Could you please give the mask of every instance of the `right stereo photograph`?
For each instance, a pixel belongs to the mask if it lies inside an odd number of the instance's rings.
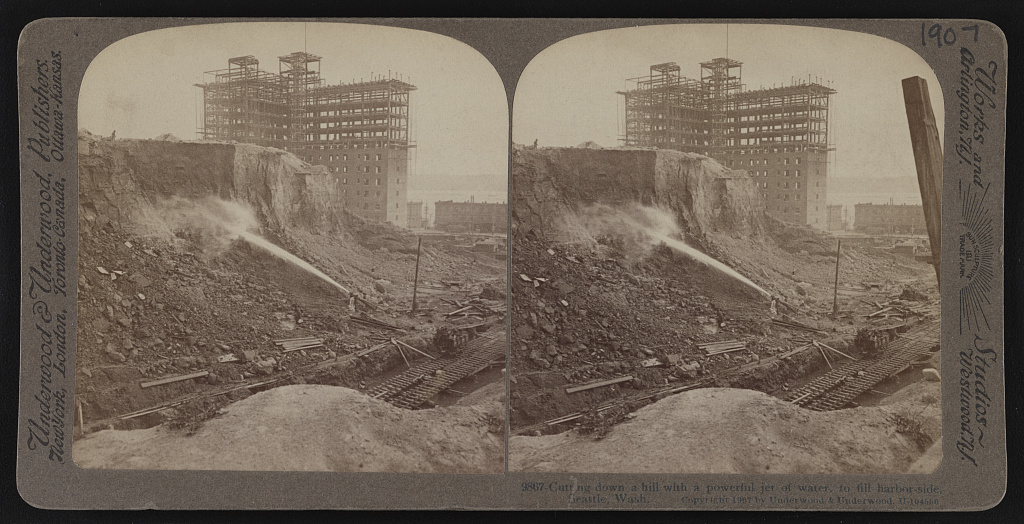
[[[935,74],[918,53],[885,38],[843,30],[764,24],[683,24],[610,30],[573,37],[545,49],[524,70],[514,97],[511,208],[511,338],[509,471],[628,473],[862,474],[935,472],[941,460],[939,285],[937,277],[938,215],[919,185],[913,140],[915,114],[924,114],[943,137],[943,100]]]

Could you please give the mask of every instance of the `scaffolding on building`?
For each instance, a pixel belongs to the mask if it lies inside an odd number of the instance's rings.
[[[788,86],[747,90],[742,79],[742,62],[727,58],[717,58],[700,63],[700,80],[683,77],[675,62],[651,65],[648,76],[627,79],[627,90],[617,92],[624,97],[625,131],[622,142],[627,147],[652,147],[700,154],[711,157],[726,167],[745,169],[750,176],[759,176],[758,185],[767,209],[787,221],[826,227],[827,218],[822,195],[827,194],[828,152],[835,149],[830,145],[829,126],[829,103],[835,89],[821,83],[794,79]]]
[[[286,117],[287,101],[282,84],[277,76],[259,69],[259,61],[252,55],[230,58],[227,69],[204,72],[207,82],[195,85],[204,90],[202,127],[198,130],[201,138],[212,140],[228,140],[257,143],[273,147],[285,147],[288,142],[287,133],[288,122]]]
[[[709,115],[710,152],[713,155],[723,150],[727,145],[731,145],[729,136],[733,130],[729,124],[729,106],[730,98],[742,90],[741,73],[742,62],[726,58],[718,58],[701,63],[701,83],[706,97],[704,106]]]
[[[828,117],[830,96],[837,91],[823,85],[799,81],[790,86],[739,92],[730,97],[725,111],[729,115],[732,141],[725,148],[749,150],[759,146],[761,151],[766,152],[770,148],[795,144],[806,146],[808,150],[824,152],[830,149],[828,131]]]
[[[680,76],[680,66],[673,62],[651,65],[649,76],[627,79],[632,88],[617,93],[625,96],[626,126],[625,145],[632,147],[660,147],[707,154],[707,121],[703,108],[703,102],[707,95],[700,81]]]
[[[258,59],[251,55],[228,59],[228,68],[204,73],[204,82],[195,85],[203,89],[203,114],[198,134],[202,139],[244,142],[284,149],[301,156],[311,150],[383,147],[402,150],[414,147],[409,135],[410,93],[417,88],[412,84],[390,77],[346,84],[326,85],[320,74],[320,56],[301,51],[279,57],[279,72],[275,74],[260,69]]]

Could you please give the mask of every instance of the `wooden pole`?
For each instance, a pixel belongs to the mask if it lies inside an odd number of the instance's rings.
[[[823,348],[815,344],[815,347],[818,348],[821,353],[821,354],[828,365],[830,369],[834,369],[831,363],[825,353]]]
[[[417,298],[418,276],[421,249],[422,237],[418,238],[417,251],[417,255],[415,269],[414,282],[414,286],[412,302],[412,307],[411,309],[414,313],[417,309]]]
[[[397,339],[392,339],[397,344],[405,347],[432,360],[436,360],[436,358],[416,348]]]
[[[835,274],[834,291],[833,318],[838,315],[838,304],[837,300],[838,294],[838,277],[840,258],[841,242],[841,238],[837,242],[837,257]]]
[[[905,104],[922,201],[931,248],[933,263],[938,281],[940,282],[940,254],[942,185],[943,162],[939,132],[934,115],[927,84],[924,79],[916,76],[902,80]]]
[[[396,343],[395,342],[395,347],[396,347],[407,366],[411,368],[411,365],[408,360],[403,351],[401,346]]]

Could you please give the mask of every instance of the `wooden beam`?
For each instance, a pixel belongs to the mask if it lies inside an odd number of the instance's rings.
[[[396,339],[392,339],[392,341],[409,349],[428,358],[432,360],[436,360],[436,358],[408,344]]]
[[[826,344],[819,342],[813,342],[817,345],[820,345],[832,351],[852,360],[857,361],[858,359],[829,346]]]
[[[317,349],[324,348],[323,344],[317,344],[317,345],[298,347],[283,349],[281,352],[282,354],[296,351],[300,351],[310,349]]]
[[[594,383],[588,385],[566,388],[566,393],[568,394],[611,385],[632,380],[634,379],[631,375]]]
[[[731,340],[729,341],[703,343],[696,344],[701,348],[713,347],[718,346],[728,346],[738,344],[743,344],[744,342],[737,340]]]
[[[742,350],[747,348],[744,345],[739,347],[731,348],[717,351],[713,352],[707,352],[706,355],[708,356],[712,356],[720,354],[728,353]]]
[[[939,130],[936,123],[927,83],[923,78],[914,76],[902,80],[902,84],[908,122],[926,223],[937,281],[940,281],[940,257],[942,185],[943,161]]]
[[[882,309],[866,316],[869,318],[874,317],[882,313],[889,311],[893,309],[893,307],[889,306],[891,307],[886,307]]]
[[[276,344],[282,344],[290,342],[302,341],[313,340],[320,340],[315,337],[297,337],[299,338],[280,339],[272,341]]]
[[[401,346],[393,339],[392,338],[392,342],[397,349],[401,356],[404,362],[406,363],[407,367],[411,368],[411,365],[408,360],[403,351]]]
[[[167,378],[140,384],[140,388],[145,388],[181,381],[190,379],[203,377],[209,375],[209,371],[202,371],[196,373]]]

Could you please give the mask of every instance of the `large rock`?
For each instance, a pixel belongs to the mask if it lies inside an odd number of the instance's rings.
[[[393,287],[392,283],[385,279],[381,279],[374,281],[374,289],[378,292],[382,294],[390,293],[392,291]]]
[[[933,368],[926,368],[922,370],[922,374],[925,380],[932,382],[936,382],[940,381],[940,375],[939,371]]]

